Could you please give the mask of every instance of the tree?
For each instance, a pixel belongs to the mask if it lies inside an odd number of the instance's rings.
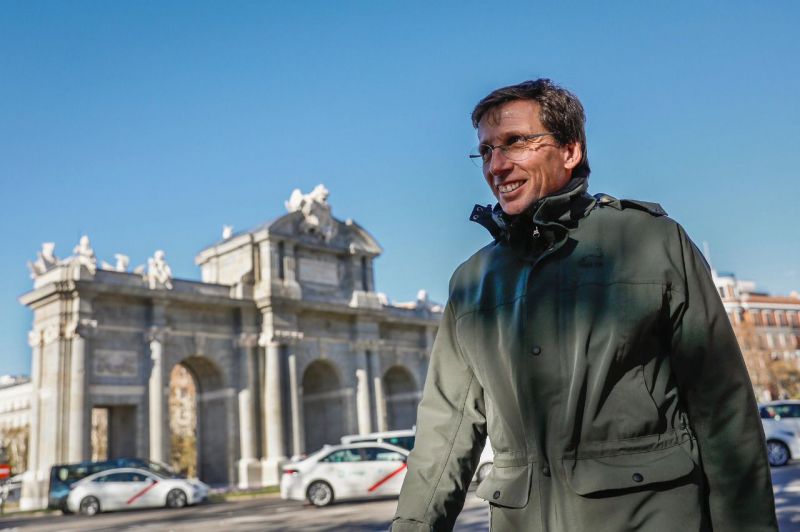
[[[12,469],[13,474],[24,472],[27,468],[27,454],[29,438],[29,426],[2,429],[0,433],[0,441],[5,449]]]
[[[783,398],[800,398],[800,369],[795,360],[787,360],[773,355],[772,351],[767,346],[763,331],[759,330],[749,313],[743,313],[742,319],[737,323],[732,324],[747,367],[756,396],[759,401]]]

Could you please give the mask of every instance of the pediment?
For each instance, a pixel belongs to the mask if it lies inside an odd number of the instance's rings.
[[[351,254],[362,254],[372,256],[377,256],[383,251],[374,237],[357,223],[349,219],[344,221],[331,217],[330,224],[328,231],[329,237],[324,233],[308,226],[302,212],[290,212],[261,228],[266,230],[270,237],[279,237],[286,240],[304,244],[310,247],[327,248],[339,251],[346,251]]]

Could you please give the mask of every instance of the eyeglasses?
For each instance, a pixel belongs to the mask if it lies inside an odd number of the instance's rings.
[[[535,139],[553,134],[549,132],[512,137],[508,143],[501,145],[480,144],[477,148],[478,153],[469,154],[469,159],[479,167],[488,163],[491,161],[493,151],[498,148],[505,157],[512,161],[521,161],[525,159],[529,156],[531,151],[534,151],[540,144],[532,145],[531,141]]]

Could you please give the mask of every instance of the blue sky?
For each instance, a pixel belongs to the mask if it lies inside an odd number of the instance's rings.
[[[452,270],[489,239],[482,228],[465,220],[473,205],[493,200],[479,172],[465,159],[475,139],[468,117],[476,101],[497,86],[548,76],[576,93],[586,106],[591,192],[660,202],[699,244],[709,242],[713,266],[753,280],[774,294],[800,290],[800,254],[797,207],[800,173],[796,162],[800,137],[800,45],[795,33],[800,11],[797,2],[512,2],[227,2],[45,2],[0,0],[0,204],[5,238],[0,250],[0,373],[28,373],[30,313],[16,299],[32,287],[26,267],[44,241],[55,241],[57,256],[67,256],[82,234],[88,234],[100,259],[112,262],[114,253],[129,254],[134,267],[163,247],[176,277],[199,279],[193,256],[219,237],[224,223],[243,231],[281,214],[291,189],[327,185],[335,217],[355,219],[372,233],[386,250],[376,264],[377,288],[395,300],[412,300],[420,287],[443,302]]]

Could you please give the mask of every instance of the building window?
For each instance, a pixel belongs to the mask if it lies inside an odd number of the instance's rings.
[[[277,247],[278,249],[278,276],[280,280],[285,280],[285,246],[284,242],[279,242]]]
[[[361,257],[361,275],[362,289],[365,291],[369,291],[368,282],[368,265],[366,257]]]

